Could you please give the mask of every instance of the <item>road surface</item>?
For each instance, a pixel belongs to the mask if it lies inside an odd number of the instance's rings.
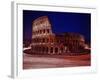
[[[23,69],[32,69],[36,68],[34,69],[39,68],[49,68],[64,67],[68,67],[83,66],[90,66],[90,55],[88,54],[83,55],[73,56],[59,55],[60,56],[56,55],[52,56],[48,55],[33,55],[24,53],[23,57],[24,55],[23,60],[24,58],[23,63]]]

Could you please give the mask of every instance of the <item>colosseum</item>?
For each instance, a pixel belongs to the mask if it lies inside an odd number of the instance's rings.
[[[43,16],[41,17],[40,17],[36,19],[32,22],[32,46],[31,44],[32,48],[32,54],[47,54],[52,55],[57,54],[61,55],[59,54],[79,54],[83,53],[85,49],[87,44],[85,44],[85,40],[84,36],[78,33],[74,33],[68,32],[60,34],[55,34],[52,30],[52,26],[48,17],[49,16]]]

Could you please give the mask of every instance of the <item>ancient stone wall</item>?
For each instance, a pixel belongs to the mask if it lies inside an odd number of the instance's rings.
[[[84,49],[85,41],[84,37],[81,35],[77,33],[69,33],[59,34],[59,35],[52,32],[52,27],[48,17],[47,16],[44,16],[40,17],[33,21],[32,30],[32,53],[35,54],[51,54],[49,55],[58,54],[66,54],[75,53],[79,53]]]

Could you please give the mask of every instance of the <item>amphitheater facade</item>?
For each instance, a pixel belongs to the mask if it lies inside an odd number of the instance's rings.
[[[53,33],[52,28],[52,26],[48,17],[49,16],[43,16],[41,17],[40,17],[34,20],[32,24],[32,54],[48,54],[52,55],[57,54],[81,54],[79,53],[84,52],[86,44],[85,45],[85,40],[84,36],[78,33],[74,33],[68,32],[60,34],[57,34]]]

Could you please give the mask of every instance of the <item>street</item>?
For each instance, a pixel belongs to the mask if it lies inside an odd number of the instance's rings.
[[[65,67],[70,67],[85,66],[90,66],[90,55],[89,54],[81,55],[73,56],[59,55],[51,55],[53,56],[47,55],[33,55],[24,53],[23,68],[24,69],[29,69],[44,68],[50,68]]]

